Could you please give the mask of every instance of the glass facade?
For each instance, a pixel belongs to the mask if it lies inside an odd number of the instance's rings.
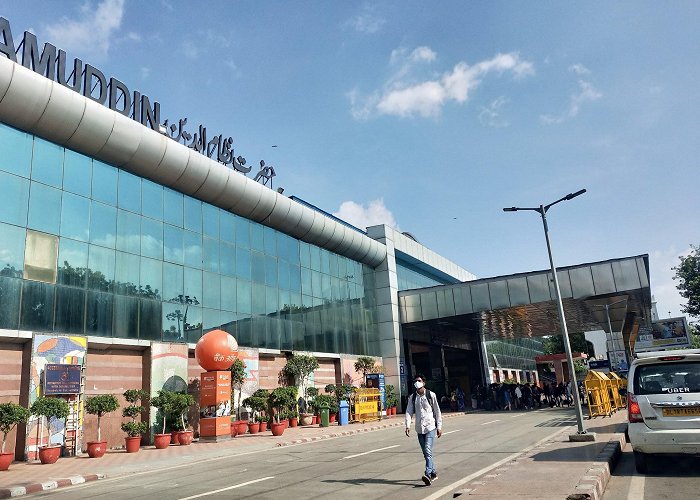
[[[0,194],[5,202],[0,214],[0,328],[195,343],[204,332],[221,327],[236,337],[241,346],[376,355],[377,338],[373,271],[360,263],[289,236],[101,162],[0,124]]]
[[[457,282],[456,280],[450,281],[442,279],[416,267],[407,262],[402,260],[397,257],[396,259],[398,286],[398,290],[401,291],[429,287]]]
[[[496,369],[501,368],[528,370],[532,371],[536,370],[535,357],[544,354],[542,339],[534,338],[520,338],[509,340],[487,340],[486,344],[489,366]]]

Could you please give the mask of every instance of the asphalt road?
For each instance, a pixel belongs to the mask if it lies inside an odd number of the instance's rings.
[[[700,495],[700,459],[689,457],[660,457],[652,458],[648,474],[642,475],[636,473],[631,445],[627,444],[607,486],[604,496],[604,500],[676,499],[682,500],[696,498]]]
[[[81,498],[102,499],[176,499],[181,500],[231,498],[279,499],[316,498],[359,498],[366,499],[399,497],[403,500],[431,497],[442,491],[451,498],[451,485],[468,476],[485,474],[503,461],[560,430],[563,418],[569,415],[565,410],[549,409],[529,412],[480,413],[444,419],[443,437],[437,441],[434,452],[440,479],[428,488],[420,480],[425,465],[415,434],[405,437],[402,427],[393,428],[305,444],[237,454],[221,459],[197,462],[195,457],[191,464],[106,479],[79,486],[42,493],[38,496],[51,496],[52,500]]]

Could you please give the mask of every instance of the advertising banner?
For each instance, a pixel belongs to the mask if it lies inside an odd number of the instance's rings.
[[[654,350],[661,350],[673,347],[688,347],[691,345],[686,317],[678,317],[660,320],[653,322],[650,328],[640,328],[638,336],[634,346],[635,352],[640,352]]]

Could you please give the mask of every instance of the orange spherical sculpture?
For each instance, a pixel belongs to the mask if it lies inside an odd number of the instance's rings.
[[[227,370],[233,363],[237,357],[238,345],[236,339],[225,331],[217,329],[209,332],[200,338],[195,347],[195,356],[197,361],[202,368],[207,371],[220,371]]]

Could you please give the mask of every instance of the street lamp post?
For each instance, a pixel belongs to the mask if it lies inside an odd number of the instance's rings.
[[[591,441],[595,440],[595,433],[589,433],[585,430],[583,422],[583,415],[579,395],[569,337],[557,274],[550,242],[546,217],[546,212],[553,206],[561,202],[570,200],[586,192],[586,188],[574,193],[570,193],[562,198],[547,205],[541,205],[538,207],[514,207],[502,208],[505,212],[528,211],[534,211],[539,213],[542,219],[549,259],[554,282],[557,301],[560,323],[569,372],[573,387],[572,392],[574,399],[578,430],[577,434],[569,436],[571,441]]]
[[[617,361],[617,355],[618,351],[616,343],[613,334],[610,317],[609,311],[611,306],[621,303],[626,302],[627,298],[610,303],[602,304],[592,304],[593,307],[604,307],[605,309],[607,321],[609,332],[609,339],[606,334],[606,348],[609,358],[610,347],[614,355],[615,360]],[[610,369],[613,370],[612,364],[612,360],[609,359],[610,365]],[[626,352],[625,354],[625,362],[627,362]],[[607,345],[608,340],[611,345]],[[616,365],[616,369],[619,369],[618,365]]]

